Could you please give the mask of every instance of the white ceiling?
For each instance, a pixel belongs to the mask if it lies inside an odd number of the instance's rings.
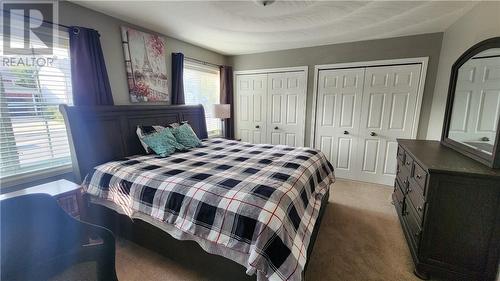
[[[190,43],[228,55],[244,54],[355,41],[394,37],[443,31],[474,6],[475,2],[461,1],[455,2],[433,1],[278,1],[268,6],[260,6],[253,1],[123,1],[74,1],[81,5]]]

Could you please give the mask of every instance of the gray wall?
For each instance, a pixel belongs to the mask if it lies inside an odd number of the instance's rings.
[[[444,33],[435,90],[427,136],[428,139],[440,140],[442,127],[451,70],[452,65],[462,53],[475,44],[483,40],[500,35],[500,2],[481,2],[447,29]]]
[[[421,35],[356,42],[278,51],[255,54],[233,56],[229,57],[229,64],[234,66],[234,70],[245,70],[297,66],[309,66],[308,90],[306,116],[306,146],[310,143],[311,122],[314,72],[314,65],[324,64],[391,59],[418,57],[429,57],[429,63],[424,93],[417,137],[422,139],[426,137],[432,103],[442,39],[442,33],[434,33]]]
[[[74,25],[92,28],[100,32],[103,51],[115,104],[119,105],[126,104],[130,104],[126,75],[124,58],[120,28],[123,25],[133,27],[139,30],[154,33],[156,33],[90,9],[65,1],[61,1],[59,7],[59,23],[66,25]],[[190,44],[167,36],[166,36],[166,45],[168,78],[168,82],[171,87],[171,52],[182,52],[186,56],[217,64],[226,64],[226,57],[222,55]],[[115,3],[119,6],[119,1]]]

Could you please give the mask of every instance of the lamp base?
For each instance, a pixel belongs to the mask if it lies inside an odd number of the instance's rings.
[[[222,123],[221,130],[221,134],[224,138],[226,135],[226,124],[225,119],[221,119]]]

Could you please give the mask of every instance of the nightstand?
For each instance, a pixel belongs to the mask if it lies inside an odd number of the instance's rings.
[[[0,195],[0,200],[28,194],[43,193],[48,194],[54,197],[58,202],[61,207],[69,214],[74,217],[78,219],[82,216],[83,201],[82,200],[81,187],[77,184],[63,179],[61,180],[55,181],[31,187],[13,192],[8,193]]]

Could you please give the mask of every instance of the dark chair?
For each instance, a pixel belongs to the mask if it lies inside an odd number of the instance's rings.
[[[31,194],[8,199],[0,201],[1,227],[1,280],[45,280],[71,266],[84,262],[95,261],[97,270],[96,275],[98,280],[117,280],[115,269],[115,240],[113,234],[105,228],[80,221],[67,214],[58,204],[54,198],[46,194]],[[89,243],[89,237],[97,238],[98,243]]]

